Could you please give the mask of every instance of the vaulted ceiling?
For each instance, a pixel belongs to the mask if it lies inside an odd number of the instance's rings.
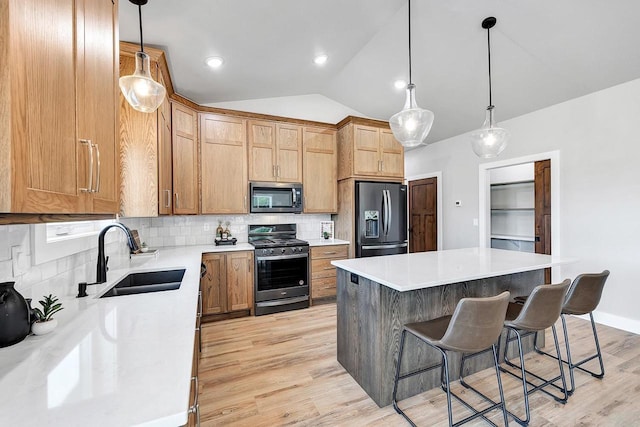
[[[174,85],[177,92],[201,104],[229,101],[313,94],[321,94],[370,117],[386,120],[404,106],[404,92],[393,87],[394,80],[408,78],[407,40],[407,0],[150,0],[142,9],[145,44],[161,47],[166,51]],[[435,121],[427,142],[434,142],[481,126],[488,100],[486,33],[480,25],[484,17],[495,16],[498,21],[492,32],[493,95],[498,122],[640,77],[640,0],[547,0],[525,1],[503,0],[412,0],[413,81],[416,85],[418,105],[435,112]],[[125,0],[120,1],[120,39],[139,43],[137,7]],[[209,56],[222,56],[226,61],[219,70],[210,70],[203,61]],[[320,68],[313,63],[314,55],[325,52],[330,60]]]

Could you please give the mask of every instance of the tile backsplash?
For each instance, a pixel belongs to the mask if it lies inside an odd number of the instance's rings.
[[[318,214],[310,215],[306,214],[276,215],[253,214],[247,215],[211,216],[207,215],[189,216],[171,216],[151,218],[121,218],[122,222],[132,229],[137,229],[142,240],[152,247],[214,244],[215,232],[219,222],[222,221],[222,226],[226,229],[226,221],[230,222],[229,228],[231,235],[241,242],[247,242],[248,226],[252,224],[269,224],[292,223],[297,224],[297,237],[301,239],[320,239],[320,222],[332,220],[329,214]]]
[[[17,290],[27,298],[39,298],[50,293],[60,296],[73,297],[77,292],[77,283],[83,281],[94,282],[97,257],[97,249],[92,249],[37,265],[32,262],[34,249],[32,241],[33,225],[5,225],[0,227],[0,282],[14,281]],[[302,239],[316,239],[320,237],[320,222],[331,220],[330,215],[260,215],[214,216],[172,216],[152,218],[121,218],[122,222],[132,229],[137,229],[142,239],[151,247],[213,244],[218,221],[222,221],[224,228],[226,221],[230,222],[229,228],[233,236],[240,242],[247,242],[248,225],[253,224],[297,223],[297,236]],[[110,257],[109,266],[114,269],[127,267],[129,259],[124,233],[110,231],[106,236],[106,254]]]

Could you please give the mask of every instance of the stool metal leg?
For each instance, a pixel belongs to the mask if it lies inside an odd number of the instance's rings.
[[[604,377],[604,366],[595,323],[593,318],[593,314],[589,312],[592,330],[596,348],[596,353],[576,363],[573,363],[571,354],[568,331],[566,323],[566,317],[565,313],[560,316],[562,321],[563,331],[565,339],[565,344],[567,355],[567,360],[562,359],[562,362],[568,365],[569,369],[571,387],[568,390],[568,394],[572,395],[575,390],[574,369],[578,369],[596,378],[601,379]],[[598,358],[600,369],[600,374],[582,367],[583,364],[596,358]],[[535,348],[538,353],[557,359],[557,357],[536,347]]]
[[[522,382],[525,411],[525,419],[520,418],[511,412],[508,412],[518,424],[526,426],[530,423],[530,409],[528,397],[528,389],[527,384],[529,384],[526,378],[527,371],[524,367],[524,354],[522,344],[522,338],[519,331],[511,328],[507,328],[507,333],[505,342],[504,355],[503,357],[506,364],[513,367],[518,367],[518,366],[510,362],[507,356],[509,342],[513,341],[510,338],[512,330],[515,334],[517,343],[520,362],[521,378],[502,367],[501,370],[506,373],[510,374],[515,377],[521,379]]]

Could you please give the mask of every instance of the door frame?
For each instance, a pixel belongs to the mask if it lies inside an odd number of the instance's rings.
[[[556,256],[560,255],[560,238],[561,234],[560,225],[560,150],[554,150],[554,151],[539,153],[526,156],[479,164],[479,247],[490,247],[490,177],[490,170],[507,166],[512,166],[527,163],[550,159],[551,161],[551,218],[552,254]],[[557,281],[560,277],[559,269],[555,268],[552,271],[552,282]]]
[[[442,208],[443,210],[442,201],[442,171],[437,171],[424,174],[415,175],[404,178],[404,184],[408,185],[409,181],[412,181],[429,178],[436,178],[437,182],[436,190],[437,194],[436,200],[437,206],[436,213],[437,211],[437,251],[443,250],[443,217]],[[410,238],[410,234],[408,230],[409,224],[409,210],[407,205],[407,231],[408,241]],[[410,199],[410,194],[408,194],[407,200],[408,204]]]

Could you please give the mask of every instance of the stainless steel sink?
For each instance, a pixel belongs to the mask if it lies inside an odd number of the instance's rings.
[[[132,273],[123,278],[104,294],[99,298],[145,293],[162,291],[179,289],[186,269],[176,269],[174,270],[154,271],[146,272]]]

